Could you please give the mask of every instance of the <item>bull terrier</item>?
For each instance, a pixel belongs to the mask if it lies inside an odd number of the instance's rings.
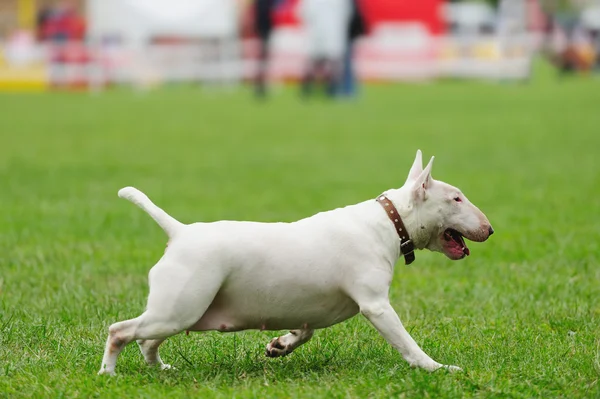
[[[442,253],[454,261],[471,254],[463,238],[478,242],[484,242],[494,232],[487,218],[458,188],[431,178],[433,157],[423,170],[421,152],[417,151],[416,157],[402,188],[388,190],[374,199],[317,214],[294,222],[267,223],[240,221],[182,224],[151,202],[147,196],[133,187],[122,188],[117,195],[136,204],[150,215],[169,236],[166,252],[149,272],[149,293],[146,310],[138,317],[111,325],[99,374],[114,374],[118,356],[125,345],[136,340],[147,363],[169,369],[159,356],[158,347],[167,338],[183,331],[210,331],[230,332],[250,329],[269,330],[292,330],[286,334],[272,339],[266,346],[266,355],[270,357],[285,356],[309,340],[315,330],[328,327],[362,313],[410,365],[432,371],[442,368],[455,371],[461,368],[440,364],[426,354],[408,333],[389,301],[388,294],[395,264],[402,255],[408,263],[414,261],[414,249],[426,249]]]

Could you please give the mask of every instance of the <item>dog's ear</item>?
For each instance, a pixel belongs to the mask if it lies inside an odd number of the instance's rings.
[[[427,192],[431,185],[432,180],[431,173],[432,166],[434,159],[433,155],[425,168],[417,178],[414,182],[413,187],[413,192],[415,199],[419,199],[423,200],[427,199]]]
[[[422,162],[422,154],[420,149],[418,149],[416,154],[415,159],[407,177],[405,184],[411,182],[415,181],[423,171]]]

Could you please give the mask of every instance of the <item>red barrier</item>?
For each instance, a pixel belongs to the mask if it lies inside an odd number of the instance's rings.
[[[425,26],[431,34],[438,35],[445,32],[445,26],[442,16],[441,8],[444,3],[444,0],[359,0],[359,4],[364,15],[368,29],[372,29],[375,25],[385,22],[419,22]],[[300,0],[282,0],[274,12],[273,17],[277,26],[293,25],[291,26],[301,25],[296,13]]]

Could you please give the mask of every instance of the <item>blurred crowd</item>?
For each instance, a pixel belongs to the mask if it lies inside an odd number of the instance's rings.
[[[569,2],[564,2],[562,9],[557,1],[508,0],[498,2],[498,12],[482,3],[468,2],[447,3],[443,10],[448,32],[456,36],[483,35],[495,34],[499,36],[508,36],[518,29],[518,15],[522,13],[523,31],[537,31],[539,35],[535,44],[544,56],[562,73],[600,71],[600,1],[587,1],[573,2],[577,7],[565,7]],[[313,93],[315,82],[320,82],[324,92],[331,97],[354,97],[357,92],[357,82],[354,65],[355,40],[368,32],[367,25],[364,15],[364,1],[354,0],[300,0],[297,7],[297,13],[307,33],[308,53],[307,67],[301,82],[301,93],[307,97]],[[292,0],[253,0],[252,5],[254,28],[261,42],[260,65],[255,81],[255,92],[258,97],[264,97],[267,92],[266,81],[269,53],[269,40],[273,27],[273,18],[278,7],[283,7]]]
[[[60,42],[72,40],[81,40],[85,39],[86,27],[85,19],[76,4],[71,1],[63,0],[50,5],[42,6],[37,13],[36,24],[36,36],[39,41],[51,41]]]
[[[600,2],[594,7],[587,8],[583,12],[565,11],[558,13],[546,19],[545,34],[545,40],[542,50],[547,57],[562,73],[583,72],[594,70],[600,70]]]
[[[366,25],[359,5],[357,0],[303,0],[300,4],[298,12],[306,30],[307,36],[307,52],[308,60],[305,73],[301,82],[302,95],[309,98],[318,85],[324,92],[328,97],[354,97],[357,92],[357,83],[353,63],[353,45],[356,38],[366,33]],[[251,9],[253,13],[254,30],[260,40],[259,63],[255,80],[255,92],[259,99],[267,95],[267,74],[269,54],[269,40],[274,27],[273,17],[277,6],[281,6],[283,0],[255,0]]]
[[[393,2],[382,0],[180,0],[177,7],[161,1],[69,0],[25,1],[21,3],[37,4],[33,26],[0,36],[0,69],[4,60],[14,64],[22,64],[41,55],[55,67],[51,71],[52,78],[89,82],[87,63],[96,62],[96,70],[103,69],[105,82],[121,82],[138,77],[165,75],[164,81],[202,80],[199,76],[215,77],[230,69],[237,79],[251,80],[256,98],[264,99],[270,94],[270,82],[293,76],[303,97],[308,98],[317,94],[339,99],[356,97],[359,92],[358,76],[384,80],[401,78],[428,79],[440,76],[504,79],[523,79],[529,73],[531,54],[539,51],[562,73],[587,72],[600,69],[600,0],[573,1],[513,0],[467,1],[424,0],[417,2]],[[199,73],[198,63],[208,65],[206,51],[196,52],[193,46],[216,47],[212,53],[219,61],[211,72]],[[199,19],[177,12],[176,7],[197,11]],[[43,52],[30,51],[36,41],[45,45]],[[178,51],[165,51],[165,44],[182,46]],[[160,22],[161,9],[169,11]],[[226,57],[240,64],[233,67]],[[152,24],[159,27],[153,33]],[[187,69],[180,67],[187,62]]]

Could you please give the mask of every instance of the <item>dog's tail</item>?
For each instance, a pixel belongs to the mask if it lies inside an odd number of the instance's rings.
[[[124,198],[137,205],[151,216],[167,234],[171,238],[185,225],[169,215],[163,210],[154,204],[144,193],[133,187],[126,187],[118,190],[118,195],[120,198]]]

